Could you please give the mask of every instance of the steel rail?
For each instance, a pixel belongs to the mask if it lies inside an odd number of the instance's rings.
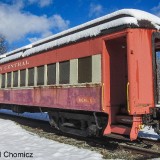
[[[148,155],[152,157],[153,158],[155,158],[160,157],[160,152],[159,151],[155,151],[151,149],[142,148],[142,146],[136,146],[124,144],[119,144],[120,148],[134,153],[138,153],[144,155]]]

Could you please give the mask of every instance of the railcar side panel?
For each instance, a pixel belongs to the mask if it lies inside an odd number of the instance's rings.
[[[101,111],[101,86],[97,86],[95,87],[79,87],[63,88],[47,87],[43,88],[39,87],[32,89],[21,89],[15,90],[17,89],[5,90],[0,90],[0,101],[1,103],[10,104],[14,104],[30,106],[46,107],[53,108],[69,109],[78,110],[96,111],[99,112]]]
[[[23,58],[22,56],[20,59],[8,63],[0,65],[0,73],[4,73],[13,71],[20,70],[27,68],[49,64],[63,61],[85,57],[102,53],[102,49],[101,38],[93,38],[95,39],[86,40],[82,42],[77,43],[68,45],[60,48],[55,49],[41,53],[28,57]]]
[[[153,30],[139,29],[131,29],[128,38],[128,44],[129,48],[128,49],[128,64],[129,84],[129,104],[130,114],[146,114],[150,112],[150,108],[154,106],[153,87],[153,79],[152,58],[152,52],[151,39]]]

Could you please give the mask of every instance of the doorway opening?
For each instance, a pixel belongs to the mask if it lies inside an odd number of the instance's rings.
[[[128,73],[127,54],[127,37],[125,36],[121,36],[123,37],[120,37],[112,39],[106,41],[106,48],[109,55],[109,57],[110,65],[109,63],[110,69],[110,98],[111,114],[111,118],[112,124],[117,123],[117,116],[115,115],[124,115],[128,114],[127,107],[127,101],[128,101],[127,97]]]

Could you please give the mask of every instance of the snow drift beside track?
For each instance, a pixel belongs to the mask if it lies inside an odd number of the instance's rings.
[[[102,160],[102,155],[95,152],[84,149],[80,149],[76,147],[69,145],[57,142],[43,138],[40,137],[35,134],[26,131],[16,124],[10,120],[6,120],[0,119],[0,159],[15,159],[20,160],[24,159],[45,160],[97,160]],[[31,157],[23,157],[26,156],[33,156],[33,158]],[[14,158],[12,157],[14,154]]]

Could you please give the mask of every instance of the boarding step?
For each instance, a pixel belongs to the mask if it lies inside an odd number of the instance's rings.
[[[124,135],[130,135],[131,127],[129,126],[118,124],[113,124],[115,125],[111,125],[111,132],[114,133]]]
[[[133,122],[133,116],[127,115],[116,115],[116,119],[117,123],[124,124],[126,124],[131,125]]]

